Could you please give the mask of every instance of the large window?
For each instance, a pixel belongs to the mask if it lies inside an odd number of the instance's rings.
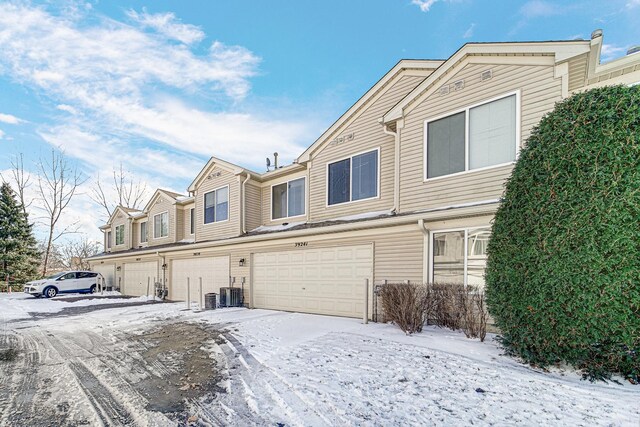
[[[472,285],[482,288],[484,284],[484,272],[486,265],[486,250],[490,235],[490,228],[477,228],[433,233],[433,262],[432,283],[446,283]]]
[[[169,221],[168,212],[164,212],[154,216],[154,238],[161,238],[169,236]]]
[[[229,187],[223,187],[204,194],[204,222],[205,224],[224,221],[228,220],[229,214]]]
[[[115,244],[118,245],[123,245],[124,243],[124,225],[117,225],[115,231],[115,240],[116,238]]]
[[[272,186],[272,219],[300,216],[305,214],[305,184],[306,180],[304,177],[280,184]]]
[[[192,208],[190,210],[190,234],[194,235],[193,234],[195,233],[195,210],[196,209]]]
[[[461,112],[425,123],[426,144],[425,178],[428,179],[481,168],[509,163],[515,160],[517,147],[517,93],[476,106],[468,108]]]
[[[148,240],[147,223],[146,221],[140,223],[140,243],[146,243]]]
[[[348,202],[373,198],[378,196],[378,165],[379,149],[369,152],[353,156],[349,158],[332,163],[328,165],[328,205],[333,205]]]

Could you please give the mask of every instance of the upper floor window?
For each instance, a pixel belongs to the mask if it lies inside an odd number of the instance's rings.
[[[154,232],[153,234],[154,238],[161,238],[169,236],[169,219],[168,212],[164,212],[154,216]]]
[[[195,210],[196,209],[192,208],[190,210],[190,234],[194,234],[195,232]]]
[[[147,223],[146,221],[140,223],[140,243],[144,243],[148,241]]]
[[[378,170],[379,168],[379,149],[377,149],[366,153],[360,154],[332,163],[328,164],[328,205],[332,205],[349,202],[374,198],[378,196],[379,178]]]
[[[272,186],[272,219],[300,216],[305,214],[305,184],[306,180],[305,177],[293,180],[287,182]]]
[[[112,245],[112,233],[113,232],[109,231],[107,233],[107,249],[110,249]]]
[[[124,224],[116,226],[115,231],[115,243],[116,245],[120,245],[124,244]]]
[[[513,162],[516,157],[517,148],[518,110],[518,94],[512,94],[505,97],[468,108],[463,111],[435,120],[425,123],[426,148],[425,177],[427,179]]]
[[[205,224],[224,221],[228,220],[229,214],[229,187],[226,186],[204,194],[204,222]]]

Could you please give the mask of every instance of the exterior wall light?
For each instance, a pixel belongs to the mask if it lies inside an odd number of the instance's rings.
[[[245,265],[245,258],[240,258],[239,261],[239,267],[244,267]]]

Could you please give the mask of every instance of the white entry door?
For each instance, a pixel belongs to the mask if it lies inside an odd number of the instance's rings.
[[[146,262],[126,263],[123,267],[124,273],[122,290],[122,294],[136,296],[147,295],[147,290],[149,287],[149,293],[153,296],[154,288],[154,280],[158,281],[158,264],[155,260],[151,262]]]
[[[229,256],[222,256],[218,257],[208,257],[174,260],[172,263],[172,279],[170,287],[170,299],[176,301],[187,301],[187,278],[191,287],[191,301],[198,301],[199,287],[199,278],[202,278],[203,290],[203,294],[208,293],[220,293],[220,287],[225,287],[229,286],[229,277],[230,273]]]
[[[365,288],[365,279],[372,280],[373,270],[373,251],[371,245],[349,246],[262,253],[253,254],[253,303],[256,308],[263,308],[289,311],[352,317],[361,317],[364,309]]]

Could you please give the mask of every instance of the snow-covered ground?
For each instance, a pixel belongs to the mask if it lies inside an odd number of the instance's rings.
[[[76,403],[64,415],[70,424],[80,421],[106,425],[118,420],[123,425],[175,425],[175,419],[153,411],[145,401],[145,395],[137,383],[157,374],[159,380],[170,370],[172,361],[186,358],[173,347],[150,364],[148,353],[165,340],[182,342],[185,352],[204,351],[214,362],[219,388],[206,395],[187,398],[186,410],[195,425],[438,425],[640,425],[640,385],[585,382],[573,371],[545,373],[503,356],[492,335],[484,343],[467,339],[461,334],[430,327],[421,334],[406,336],[391,324],[361,324],[360,320],[260,310],[226,309],[202,312],[186,311],[183,304],[153,304],[129,299],[131,306],[95,310],[72,316],[56,317],[54,308],[79,304],[110,304],[113,299],[68,302],[0,296],[0,312],[15,320],[3,323],[4,333],[18,335],[45,365],[63,363],[52,356],[49,344],[70,364],[71,371],[93,380],[74,380],[59,373],[41,373],[43,387],[52,382],[57,385],[47,393],[72,395]],[[0,384],[0,425],[10,425],[11,410],[30,410],[23,397],[3,398]],[[210,338],[199,338],[194,343],[178,333],[159,338],[149,332],[158,329],[185,331],[185,325],[198,326],[188,334],[215,334]],[[102,404],[118,410],[99,415],[102,400],[90,399],[92,383],[108,398]],[[138,336],[154,337],[139,345]],[[110,352],[109,358],[99,357],[99,350]],[[37,311],[54,315],[38,319]],[[39,396],[36,384],[27,389]],[[82,404],[85,395],[92,406]],[[32,320],[16,320],[31,316]]]

